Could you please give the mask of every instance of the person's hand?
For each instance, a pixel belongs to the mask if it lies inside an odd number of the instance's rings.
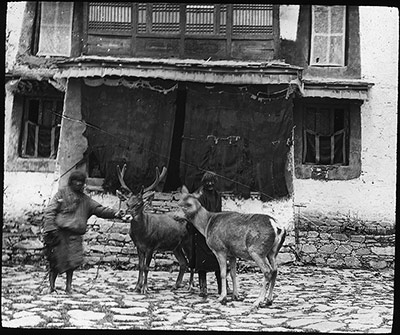
[[[123,210],[118,210],[115,214],[115,218],[122,219],[124,217],[125,213],[125,211]]]

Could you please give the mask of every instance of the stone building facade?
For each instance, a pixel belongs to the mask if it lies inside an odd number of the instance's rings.
[[[64,184],[72,165],[79,161],[77,168],[93,173],[92,165],[84,154],[95,141],[84,124],[69,121],[89,117],[83,109],[89,84],[96,93],[100,86],[133,85],[131,78],[135,77],[135,85],[145,78],[161,79],[164,91],[174,86],[174,80],[185,83],[193,80],[205,85],[215,85],[226,91],[241,85],[261,85],[265,91],[255,91],[257,97],[273,97],[283,86],[290,99],[290,121],[294,127],[290,139],[283,133],[278,141],[288,141],[275,165],[262,165],[279,172],[264,173],[254,171],[259,186],[273,184],[272,190],[267,187],[260,192],[271,196],[260,200],[260,193],[252,192],[245,197],[232,195],[230,185],[225,184],[224,209],[275,214],[285,222],[290,231],[281,262],[296,262],[337,267],[360,267],[378,269],[394,266],[395,211],[396,197],[398,78],[398,12],[397,8],[353,6],[339,7],[288,6],[266,7],[272,18],[270,37],[236,41],[234,36],[213,40],[214,49],[180,35],[180,52],[175,61],[161,59],[153,52],[157,46],[164,52],[174,52],[168,45],[179,41],[165,40],[162,47],[147,35],[136,34],[130,41],[137,41],[136,56],[107,54],[108,46],[113,43],[97,34],[89,35],[81,27],[88,22],[84,14],[89,3],[76,5],[72,23],[71,57],[40,56],[40,42],[34,51],[35,40],[34,27],[40,25],[40,5],[32,2],[10,2],[7,19],[8,40],[6,76],[3,217],[3,263],[38,261],[41,257],[40,225],[44,207],[60,185]],[[50,92],[54,101],[60,100],[64,117],[61,122],[56,158],[27,157],[28,147],[23,147],[24,94],[34,87]],[[128,237],[126,224],[90,218],[90,228],[85,238],[88,263],[109,262],[131,267],[134,262],[135,250]],[[324,15],[338,16],[346,29],[339,34],[344,44],[334,65],[316,63],[325,61],[317,49],[318,26],[310,24]],[[323,129],[308,127],[306,113],[312,113],[316,119],[322,110],[330,110],[344,126],[328,138]],[[111,194],[98,193],[99,180],[92,174],[91,195],[101,202],[115,207],[119,206],[117,198]],[[331,162],[322,162],[324,155],[320,146],[336,140],[346,144],[336,157],[331,151]],[[155,208],[174,208],[173,192],[159,193]],[[209,54],[212,60],[197,59],[194,50],[200,50],[202,57]],[[139,69],[150,62],[160,70]],[[254,52],[256,45],[261,45],[266,54]],[[235,13],[235,8],[228,4],[227,13]],[[229,99],[221,99],[222,106],[229,106]],[[86,43],[81,51],[79,36]],[[221,28],[221,21],[216,20],[213,26]],[[214,150],[230,150],[218,147],[215,139]],[[277,122],[274,114],[266,122]],[[117,75],[122,65],[125,75]],[[187,179],[195,185],[197,177]],[[128,41],[123,39],[121,51]],[[339,108],[338,117],[332,110]],[[214,7],[220,13],[226,9]],[[236,14],[243,10],[236,6]],[[153,45],[147,51],[144,45]],[[151,175],[144,173],[144,179]],[[210,8],[197,8],[206,11]]]

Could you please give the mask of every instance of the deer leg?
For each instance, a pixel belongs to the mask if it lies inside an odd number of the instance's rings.
[[[194,269],[192,267],[190,270],[190,274],[189,285],[188,292],[191,292],[193,288],[194,273]]]
[[[179,273],[175,284],[172,289],[174,290],[179,288],[181,285],[184,274],[186,270],[187,262],[185,257],[183,253],[181,248],[179,248],[173,251],[173,252],[178,261],[180,266],[179,271]]]
[[[151,250],[152,251],[148,251],[145,253],[144,262],[144,276],[143,285],[141,291],[142,294],[147,294],[148,292],[148,282],[147,284],[148,275],[151,259],[152,259],[153,251]]]
[[[139,273],[137,283],[135,287],[135,291],[140,292],[141,292],[141,288],[143,287],[143,279],[144,263],[145,257],[144,252],[138,249],[139,267]]]
[[[269,292],[267,298],[267,305],[271,305],[273,300],[273,290],[275,285],[277,274],[276,254],[275,253],[273,254],[268,254],[267,257],[270,263],[272,268],[271,275],[270,283],[269,288]]]
[[[259,296],[253,304],[253,309],[257,308],[264,300],[267,292],[267,283],[269,283],[271,276],[272,269],[268,262],[266,258],[264,258],[255,252],[249,252],[249,253],[252,258],[260,268],[264,276],[262,288]]]
[[[49,293],[51,293],[56,291],[55,287],[55,283],[58,273],[59,272],[55,269],[50,269],[49,271],[49,275],[50,289]]]
[[[229,257],[230,269],[230,273],[232,280],[233,289],[232,296],[233,300],[238,300],[236,301],[244,300],[239,298],[238,289],[237,279],[236,272],[236,259],[235,257],[231,257],[230,259]]]
[[[214,253],[218,261],[220,269],[221,279],[221,292],[220,296],[218,300],[221,304],[226,304],[227,300],[227,287],[226,282],[227,264],[226,255],[221,253],[219,254],[215,252]]]
[[[67,270],[66,273],[66,288],[65,290],[67,294],[71,294],[72,292],[72,287],[71,289],[72,284],[73,270]]]

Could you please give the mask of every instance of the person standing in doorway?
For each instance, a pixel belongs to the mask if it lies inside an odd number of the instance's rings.
[[[84,188],[86,181],[86,174],[80,171],[73,171],[69,177],[67,186],[58,191],[51,200],[44,213],[43,236],[46,256],[49,263],[50,294],[55,291],[55,281],[58,274],[66,273],[66,293],[73,293],[71,288],[73,272],[76,269],[83,263],[83,236],[87,229],[87,220],[93,215],[103,218],[122,218],[122,212],[103,206],[84,193]]]

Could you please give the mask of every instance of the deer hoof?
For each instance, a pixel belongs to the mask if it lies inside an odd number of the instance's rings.
[[[219,301],[222,305],[226,305],[227,301],[227,298],[225,297],[220,298],[218,299]]]
[[[267,299],[265,303],[265,306],[271,306],[272,304],[272,300]]]
[[[232,295],[232,299],[236,301],[244,301],[244,297],[240,297],[239,295]]]

